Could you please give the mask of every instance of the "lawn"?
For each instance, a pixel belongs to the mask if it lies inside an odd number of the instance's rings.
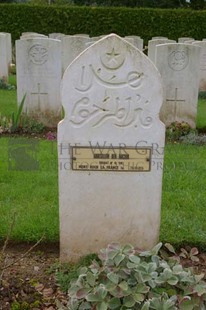
[[[0,210],[1,214],[0,219],[0,236],[4,238],[8,230],[9,224],[15,215],[16,219],[16,223],[11,237],[16,240],[25,240],[29,241],[39,239],[44,233],[47,240],[58,240],[59,229],[58,218],[58,202],[57,171],[57,160],[56,143],[49,141],[24,138],[22,142],[17,138],[0,138],[0,145]],[[14,151],[16,145],[24,146],[27,141],[37,143],[36,156],[35,160],[39,162],[39,169],[34,171],[30,170],[26,171],[17,171],[11,166],[12,162],[12,148]]]
[[[199,99],[198,104],[197,116],[197,120],[196,125],[198,129],[204,129],[204,132],[206,132],[206,99]]]
[[[44,234],[46,241],[55,241],[59,239],[58,196],[58,181],[57,148],[56,141],[51,141],[43,139],[32,139],[24,138],[21,142],[18,138],[0,137],[0,238],[4,239],[7,233],[13,218],[15,217],[15,224],[12,233],[12,239],[20,241],[34,241],[39,239]],[[165,148],[163,182],[162,205],[160,240],[164,242],[169,242],[177,246],[184,244],[196,245],[202,249],[206,250],[206,227],[205,223],[206,215],[206,147],[197,145],[173,144],[168,143]],[[15,147],[20,142],[21,148],[26,143],[34,143],[31,145],[36,145],[35,161],[39,166],[37,170],[17,171],[13,165],[12,160],[12,156],[17,155]],[[0,112],[5,115],[10,115],[16,108],[16,91],[10,91],[0,90]],[[197,123],[199,128],[206,127],[206,99],[199,99]]]

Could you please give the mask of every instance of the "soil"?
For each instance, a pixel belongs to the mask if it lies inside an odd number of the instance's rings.
[[[66,294],[61,291],[56,282],[55,277],[55,266],[59,261],[59,248],[58,244],[43,244],[35,248],[35,249],[25,256],[23,255],[31,248],[32,244],[12,244],[7,247],[5,251],[6,265],[12,264],[10,267],[5,269],[3,274],[2,281],[0,284],[0,310],[25,310],[30,309],[37,310],[41,309],[46,310],[51,310],[58,309],[56,302],[58,300],[65,306],[67,297]],[[0,264],[0,277],[2,272]]]
[[[38,310],[51,310],[58,309],[57,300],[63,305],[66,305],[67,301],[67,295],[60,290],[55,278],[55,269],[59,262],[59,247],[58,243],[46,244],[40,244],[28,254],[24,256],[25,253],[31,248],[31,244],[14,243],[8,245],[5,251],[6,265],[11,264],[9,268],[5,269],[3,274],[2,281],[0,285],[0,310],[25,310],[29,309]],[[191,258],[182,259],[182,264],[186,267],[194,267],[196,273],[201,273],[202,271],[205,275],[204,279],[206,280],[206,253],[200,253],[195,257],[199,257],[199,262],[192,261]],[[2,272],[1,270],[3,263],[0,267],[0,277]]]

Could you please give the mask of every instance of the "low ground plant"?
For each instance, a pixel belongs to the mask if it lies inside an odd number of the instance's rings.
[[[140,251],[129,244],[122,247],[118,244],[112,243],[105,249],[100,250],[99,261],[94,260],[89,267],[81,267],[79,270],[79,277],[71,281],[68,293],[68,304],[66,308],[62,306],[59,308],[68,310],[87,309],[99,310],[116,309],[120,310],[127,309],[148,310],[152,309],[161,310],[173,310],[177,309],[184,310],[195,310],[205,309],[206,305],[206,284],[203,280],[204,274],[195,275],[191,268],[184,268],[174,256],[162,256],[160,250],[163,247],[161,243],[157,244],[151,251]]]

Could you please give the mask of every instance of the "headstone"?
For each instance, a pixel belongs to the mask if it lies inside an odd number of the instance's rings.
[[[64,38],[65,34],[61,33],[51,33],[50,35],[49,33],[49,38],[61,40],[63,36]]]
[[[135,47],[139,49],[141,51],[143,51],[143,38],[142,40],[140,36],[130,35],[132,36],[127,36],[124,38],[132,38],[134,41],[134,43],[133,43]]]
[[[33,32],[24,32],[20,37],[20,39],[28,39],[43,38],[48,38],[48,36],[41,34]]]
[[[64,36],[61,41],[62,51],[62,73],[64,73],[64,72],[71,62],[86,48],[87,48],[86,43],[89,42],[90,38],[82,36]]]
[[[4,32],[0,32],[0,34],[4,34],[6,37],[6,45],[7,53],[6,51],[7,56],[8,70],[9,70],[12,63],[12,45],[11,34],[9,33]]]
[[[20,103],[25,93],[26,97],[24,105],[24,111],[30,116],[50,127],[56,126],[61,117],[60,89],[61,75],[61,43],[59,40],[39,38],[38,39],[18,40],[16,42],[16,53],[17,75],[17,93],[18,103]]]
[[[127,41],[129,43],[135,46],[134,43],[135,45],[134,40],[134,39],[130,37],[123,37],[123,39]]]
[[[84,34],[80,33],[81,34],[76,34],[73,36],[80,36],[89,38],[89,35],[88,34]]]
[[[156,36],[152,37],[152,40],[160,39],[164,39],[168,40],[168,37],[160,36]]]
[[[192,128],[196,128],[196,119],[198,95],[199,75],[199,67],[198,65],[200,53],[200,47],[188,44],[176,43],[178,44],[170,44],[158,45],[156,48],[156,60],[155,64],[161,74],[163,82],[164,94],[164,101],[161,110],[160,119],[168,126],[174,122],[187,122]]]
[[[193,39],[189,40],[186,40],[182,43],[187,44],[193,44],[194,41],[195,43],[195,40]]]
[[[153,63],[155,63],[156,51],[156,46],[160,44],[171,43],[175,43],[177,42],[173,40],[163,39],[154,39],[149,41],[148,42],[148,56]]]
[[[0,79],[2,79],[6,82],[8,81],[8,77],[9,73],[8,63],[7,44],[7,38],[6,34],[2,33],[0,33]]]
[[[59,191],[60,203],[60,237],[61,259],[65,261],[72,260],[77,260],[80,256],[97,251],[111,242],[131,243],[142,249],[149,249],[157,243],[159,235],[162,177],[162,169],[157,169],[156,162],[162,163],[162,151],[164,144],[165,125],[159,120],[159,112],[162,102],[162,87],[160,75],[155,67],[142,52],[115,34],[111,34],[94,44],[75,59],[65,72],[63,77],[61,95],[66,117],[58,124]],[[160,152],[152,151],[154,145],[159,147]]]
[[[193,45],[202,47],[201,48],[200,53],[200,62],[199,60],[200,70],[199,91],[206,91],[206,41],[199,41],[197,42],[193,42]]]
[[[186,41],[191,40],[195,40],[193,38],[189,37],[181,37],[179,38],[178,39],[178,43],[184,43]]]

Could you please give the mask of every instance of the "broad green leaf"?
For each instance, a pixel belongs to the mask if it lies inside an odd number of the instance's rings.
[[[117,254],[114,259],[115,265],[118,266],[119,266],[122,261],[124,260],[125,256],[124,254]]]
[[[136,287],[135,292],[140,293],[144,293],[142,294],[147,293],[148,293],[150,289],[149,286],[144,285],[146,284],[138,283]]]
[[[143,301],[144,301],[145,297],[145,295],[140,293],[137,293],[132,295],[135,301],[135,302],[139,303]]]
[[[78,274],[81,275],[86,275],[86,274],[88,270],[88,268],[86,267],[80,267],[78,270]]]
[[[108,303],[109,310],[110,309],[119,309],[121,305],[120,299],[116,297],[113,298],[112,297]]]
[[[140,263],[141,260],[140,257],[139,257],[135,255],[130,255],[129,258],[130,261],[135,264],[135,265]]]
[[[102,300],[98,295],[93,293],[89,293],[86,297],[86,300],[90,302],[101,302]]]
[[[81,303],[81,304],[78,308],[78,310],[88,310],[93,308],[91,306],[88,302],[85,302]]]
[[[204,282],[205,283],[200,283],[195,286],[194,291],[196,292],[198,296],[203,296],[201,295],[206,294],[206,283]]]
[[[97,289],[96,293],[99,297],[102,301],[106,296],[107,294],[107,291],[105,287],[105,286],[100,284],[100,285]]]
[[[135,263],[131,262],[127,262],[126,266],[130,269],[135,269],[137,266]]]
[[[176,285],[178,282],[178,278],[176,276],[172,276],[171,278],[167,280],[167,283],[171,285]]]
[[[112,260],[114,259],[119,252],[119,250],[110,250],[110,252],[108,252],[108,258]]]
[[[118,284],[119,280],[118,274],[117,276],[116,274],[111,272],[112,273],[108,273],[107,276],[107,278],[112,282],[116,284]]]
[[[78,299],[82,299],[86,297],[87,295],[91,290],[92,289],[83,288],[81,289],[79,289],[76,293],[77,300]]]
[[[202,273],[198,275],[193,276],[195,277],[195,280],[197,283],[203,279],[205,275],[203,274],[205,273]]]
[[[199,258],[196,256],[191,256],[191,260],[194,262],[199,262]]]
[[[142,310],[149,310],[149,301],[147,301],[147,303],[146,301],[141,309]]]
[[[130,244],[128,244],[124,246],[122,250],[123,253],[126,254],[130,254],[135,252],[134,247]]]
[[[174,247],[169,243],[165,243],[164,245],[171,253],[176,254]]]
[[[93,287],[95,285],[96,279],[96,278],[92,272],[88,272],[86,277],[86,281],[90,284],[89,285]]]
[[[162,246],[162,243],[161,242],[159,243],[155,246],[149,251],[145,251],[140,253],[139,256],[141,256],[148,257],[153,255],[157,255],[159,251]]]
[[[182,310],[193,310],[194,309],[192,300],[185,300],[179,305],[179,309]]]
[[[173,268],[173,273],[179,275],[177,274],[181,274],[183,270],[183,269],[182,265],[175,265]]]
[[[127,296],[125,297],[124,297],[123,301],[123,305],[127,308],[129,308],[134,307],[135,303],[136,303],[133,297],[131,296]]]
[[[190,255],[195,255],[199,254],[199,252],[197,248],[195,247],[193,247],[190,251]]]
[[[117,285],[121,288],[121,289],[125,291],[128,290],[128,283],[126,281],[123,281]]]
[[[97,305],[96,309],[99,310],[107,310],[108,308],[108,306],[106,302],[101,302],[101,303]]]

